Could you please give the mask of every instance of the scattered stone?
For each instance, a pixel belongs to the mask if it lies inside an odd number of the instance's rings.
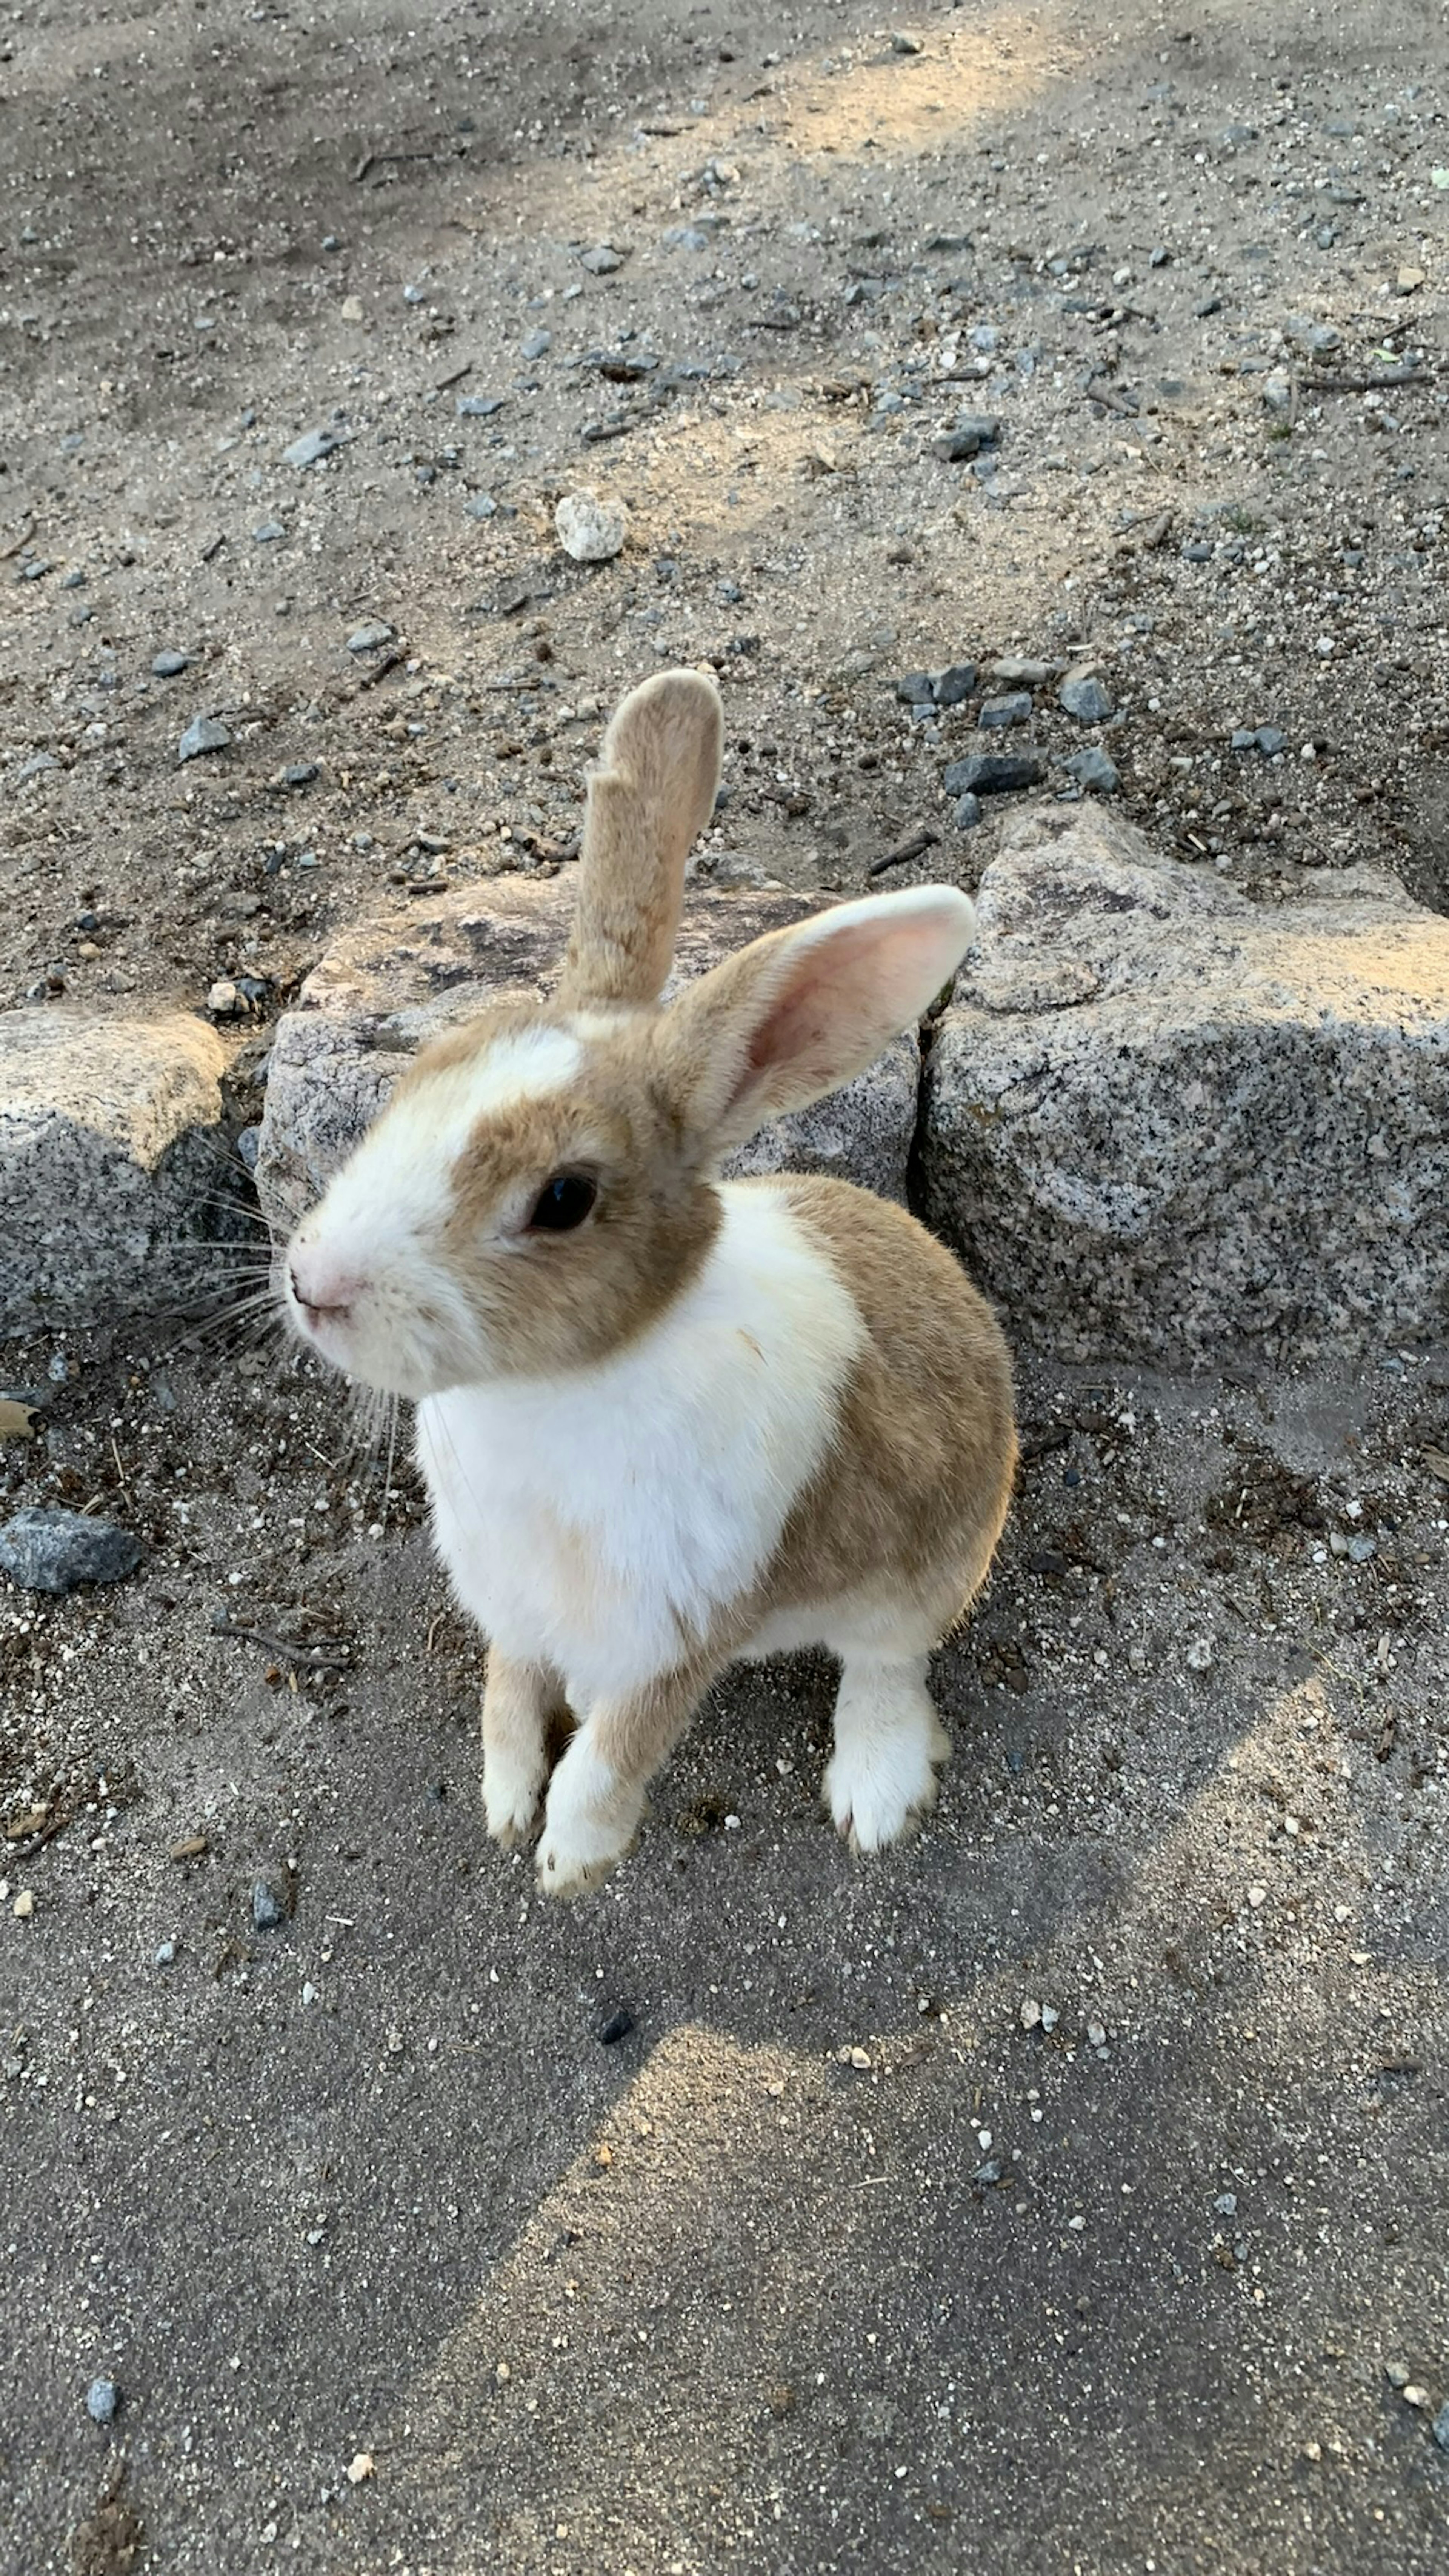
[[[90,1323],[159,1308],[174,1309],[213,1256],[202,1248],[224,1164],[220,1079],[225,1060],[217,1033],[190,1013],[143,1019],[97,1016],[52,1006],[0,1014],[0,1186],[6,1217],[0,1233],[0,1331],[10,1333]]]
[[[524,362],[533,363],[547,355],[552,346],[552,334],[550,330],[540,327],[529,332],[521,343],[520,354]]]
[[[1428,2391],[1416,2383],[1411,2382],[1402,2389],[1401,2394],[1405,2404],[1417,2411],[1426,2411],[1430,2403]]]
[[[355,295],[349,295],[342,300],[340,307],[340,317],[344,323],[354,326],[362,324],[365,319],[365,309],[361,299]]]
[[[1341,334],[1334,326],[1316,322],[1302,315],[1289,315],[1283,327],[1285,336],[1308,355],[1318,357],[1335,351],[1342,346]]]
[[[1056,1357],[1190,1365],[1237,1339],[1298,1356],[1350,1355],[1442,1330],[1442,1282],[1449,1265],[1449,921],[1419,909],[1393,878],[1360,868],[1307,879],[1290,912],[1256,905],[1217,876],[1166,858],[1100,803],[1035,807],[1011,826],[978,891],[978,932],[928,1058],[921,1166],[927,1212],[1016,1330]]]
[[[1432,2438],[1440,2449],[1449,2454],[1449,2401],[1439,2408],[1431,2428]]]
[[[930,695],[936,707],[949,708],[965,702],[975,690],[977,676],[975,666],[970,664],[957,664],[927,675]]]
[[[280,1882],[262,1875],[254,1882],[251,1893],[251,1917],[254,1928],[259,1931],[277,1928],[287,1921],[291,1908],[290,1889]]]
[[[984,699],[979,709],[977,721],[980,727],[985,730],[1009,728],[1029,721],[1033,711],[1033,699],[1028,691],[1017,691]]]
[[[1022,2028],[1030,2030],[1040,2026],[1042,2019],[1042,2006],[1037,1999],[1028,1999],[1023,2001],[1019,2009],[1019,2017]]]
[[[1385,2375],[1393,2389],[1401,2392],[1410,2383],[1411,2373],[1407,2366],[1399,2362],[1391,2362],[1385,2365]]]
[[[1107,2033],[1105,2027],[1099,2020],[1093,2019],[1086,2026],[1086,2037],[1089,2045],[1096,2050],[1103,2050],[1107,2045]]]
[[[354,1146],[422,1042],[495,1003],[534,1001],[554,985],[567,943],[575,898],[567,877],[544,881],[515,875],[407,903],[341,935],[308,977],[294,1006],[277,1021],[270,1057],[256,1178],[261,1204],[281,1230],[288,1231]],[[839,1176],[903,1202],[916,1115],[921,1050],[914,1030],[899,1037],[876,1063],[828,1098],[766,1127],[730,1160],[731,1174],[750,1177],[789,1168]],[[677,951],[677,976],[687,980],[766,932],[812,917],[822,906],[803,895],[750,887],[728,892],[688,889]]]
[[[17,784],[23,784],[41,775],[58,771],[61,765],[55,756],[47,751],[40,751],[26,760],[16,773]]]
[[[1114,794],[1120,783],[1119,771],[1107,753],[1099,748],[1094,747],[1067,757],[1063,765],[1066,773],[1075,780],[1085,793]]]
[[[988,665],[988,677],[1003,688],[1019,688],[1034,689],[1043,685],[1049,680],[1053,666],[1045,661],[1011,657],[1000,657]]]
[[[1038,784],[1043,773],[1041,760],[1034,754],[984,753],[970,755],[949,765],[943,774],[943,785],[948,794],[955,796],[970,792],[980,795],[1012,792]]]
[[[981,822],[983,810],[979,797],[974,793],[968,791],[958,797],[953,807],[953,822],[956,828],[963,831],[972,829]]]
[[[174,1964],[177,1956],[178,1945],[175,1939],[167,1939],[158,1945],[153,1954],[153,1967],[160,1968]]]
[[[621,502],[602,499],[588,488],[564,496],[555,508],[554,521],[559,541],[573,560],[588,563],[609,561],[622,551],[628,534],[628,513]]]
[[[913,707],[932,705],[934,696],[931,678],[925,671],[915,671],[902,676],[895,684],[897,698]]]
[[[1058,2025],[1060,2018],[1059,2008],[1044,2004],[1041,2008],[1040,2021],[1042,2029],[1049,2033]]]
[[[897,55],[910,57],[922,55],[924,49],[921,40],[909,33],[896,31],[890,37],[891,51]]]
[[[33,1891],[23,1890],[14,1897],[12,1912],[15,1919],[25,1921],[34,1918],[35,1902]]]
[[[611,2014],[600,2027],[598,2035],[601,2044],[606,2047],[616,2045],[631,2033],[634,2027],[633,2015],[626,2008],[620,2007]]]
[[[355,2486],[370,2480],[375,2475],[375,2460],[370,2453],[358,2451],[349,2462],[345,2474],[349,2484]]]
[[[276,520],[268,520],[257,526],[253,531],[253,542],[257,544],[276,543],[285,540],[288,532],[284,524]]]
[[[303,470],[326,458],[348,442],[350,433],[334,424],[316,428],[302,435],[283,451],[283,461],[298,470]]]
[[[1293,407],[1294,390],[1291,378],[1285,372],[1274,370],[1263,377],[1260,390],[1263,405],[1278,418],[1287,415]]]
[[[935,437],[931,443],[932,453],[944,461],[952,463],[968,461],[976,457],[982,450],[995,444],[999,435],[1000,423],[997,417],[983,415],[963,415],[951,429]]]
[[[178,745],[178,762],[183,764],[193,759],[230,748],[233,739],[227,727],[218,720],[204,715],[198,715],[183,734]]]
[[[179,676],[190,667],[192,656],[179,651],[165,650],[157,654],[153,659],[150,667],[153,675],[159,678],[167,679]]]
[[[370,620],[355,628],[346,639],[346,650],[356,655],[372,652],[392,642],[395,638],[395,629],[383,620]]]
[[[208,1013],[215,1018],[227,1018],[235,1015],[239,1009],[240,998],[236,982],[223,978],[215,981],[209,989],[206,1006]]]
[[[580,265],[591,275],[604,276],[616,273],[623,266],[623,255],[610,244],[604,243],[580,253]]]
[[[456,413],[459,418],[470,419],[492,417],[504,407],[505,398],[500,396],[466,395],[458,398],[456,404]]]
[[[1058,691],[1059,703],[1067,713],[1083,723],[1101,723],[1114,713],[1114,701],[1096,674],[1083,670],[1068,672]]]
[[[144,1559],[145,1549],[135,1537],[113,1525],[61,1507],[28,1507],[13,1515],[0,1529],[0,1569],[24,1589],[60,1595],[86,1584],[103,1584],[122,1580],[136,1572]]]
[[[281,773],[281,783],[288,789],[297,790],[313,783],[321,773],[316,762],[302,762],[285,765]]]
[[[1256,750],[1266,759],[1283,752],[1287,747],[1288,736],[1281,729],[1271,726],[1263,726],[1256,728],[1237,728],[1231,736],[1231,748],[1235,750]]]
[[[99,2425],[107,2425],[114,2420],[119,2401],[119,2393],[116,2383],[108,2377],[99,2376],[90,2383],[86,2398],[86,2410],[91,2420]]]

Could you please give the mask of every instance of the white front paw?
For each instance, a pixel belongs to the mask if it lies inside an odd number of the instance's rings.
[[[546,1804],[544,1829],[537,1856],[538,1884],[542,1892],[563,1897],[579,1896],[599,1886],[632,1846],[642,1809],[642,1797],[625,1791],[614,1776],[576,1740],[554,1773]]]
[[[485,1752],[483,1793],[487,1834],[509,1850],[531,1839],[537,1823],[545,1778],[543,1765],[530,1765],[496,1752]]]
[[[853,1738],[835,1751],[824,1776],[824,1797],[836,1827],[856,1854],[878,1850],[911,1832],[936,1801],[938,1790],[935,1765],[949,1757],[949,1740],[933,1717],[932,1725],[896,1729],[875,1738]]]

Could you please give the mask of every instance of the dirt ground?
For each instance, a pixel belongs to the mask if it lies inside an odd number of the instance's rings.
[[[1446,2119],[1449,1354],[1387,1349],[1342,1381],[1233,1370],[1193,1385],[1020,1361],[1028,1464],[989,1600],[937,1673],[957,1749],[936,1817],[912,1848],[854,1864],[818,1812],[831,1681],[807,1659],[733,1675],[662,1779],[641,1845],[603,1896],[558,1910],[481,1834],[474,1641],[446,1604],[403,1453],[360,1454],[339,1395],[296,1354],[170,1323],[0,1352],[0,1391],[41,1403],[35,1439],[0,1444],[0,1503],[98,1504],[148,1543],[133,1581],[59,1602],[0,1597],[1,2570],[434,2576],[961,2570],[972,2576],[1429,2576],[1449,2547],[1449,2123]],[[1093,662],[1119,715],[1083,728],[1040,686],[1027,733],[1056,789],[1069,753],[1099,741],[1157,843],[1286,903],[1306,868],[1376,860],[1446,910],[1445,27],[1432,5],[921,10],[884,31],[853,7],[620,12],[165,6],[85,12],[65,0],[0,27],[0,994],[202,1001],[218,975],[255,977],[262,1022],[379,890],[566,862],[601,709],[660,660],[712,660],[727,694],[728,791],[705,867],[848,889],[920,827],[941,838],[886,879],[979,876],[998,825],[957,830],[939,773],[974,744],[977,703],[914,724],[896,679],[953,661]],[[574,566],[553,541],[553,501],[585,483],[627,501],[633,534],[615,563]],[[1000,419],[996,447],[951,466],[930,445],[966,409]],[[199,713],[232,741],[183,767],[177,743]],[[343,442],[305,469],[282,451],[324,425]]]

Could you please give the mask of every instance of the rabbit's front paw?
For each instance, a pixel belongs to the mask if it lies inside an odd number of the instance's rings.
[[[903,1709],[890,1710],[891,1722],[868,1728],[847,1728],[824,1774],[824,1797],[836,1827],[855,1853],[876,1851],[911,1832],[937,1799],[936,1765],[949,1758],[950,1742],[923,1690]]]
[[[633,1845],[643,1798],[627,1795],[577,1738],[556,1769],[548,1794],[543,1834],[536,1859],[540,1891],[565,1898],[587,1893],[601,1884]]]
[[[545,1777],[541,1769],[514,1763],[494,1752],[485,1756],[483,1790],[487,1833],[505,1849],[514,1849],[531,1840],[536,1829]]]

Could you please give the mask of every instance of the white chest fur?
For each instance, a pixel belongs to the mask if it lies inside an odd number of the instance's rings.
[[[864,1334],[858,1309],[821,1252],[810,1243],[779,1184],[760,1182],[724,1186],[725,1218],[701,1276],[660,1322],[605,1365],[565,1376],[453,1390],[418,1407],[418,1456],[431,1492],[436,1539],[462,1603],[507,1654],[553,1665],[580,1711],[675,1666],[727,1602],[747,1589],[774,1551],[794,1500],[815,1472],[834,1430],[840,1390]]]

